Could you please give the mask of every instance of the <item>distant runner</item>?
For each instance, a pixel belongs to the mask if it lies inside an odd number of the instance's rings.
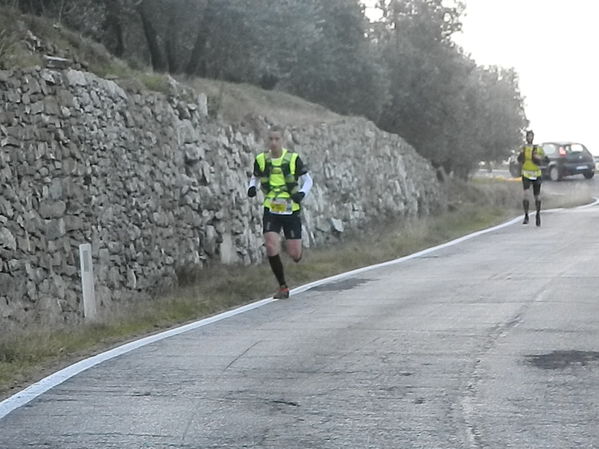
[[[536,210],[536,226],[541,226],[541,199],[540,197],[542,172],[540,166],[544,159],[545,155],[543,149],[539,146],[533,144],[534,138],[534,133],[531,129],[526,132],[526,144],[518,156],[518,160],[522,165],[523,204],[524,214],[524,219],[523,224],[528,224],[529,220],[529,191],[532,184]]]
[[[295,262],[299,262],[302,257],[302,226],[300,214],[301,203],[312,187],[313,181],[306,167],[298,154],[283,148],[283,128],[274,125],[269,132],[269,151],[258,154],[254,162],[253,175],[249,183],[248,197],[256,197],[258,181],[265,196],[263,222],[263,232],[267,254],[271,268],[279,284],[279,288],[273,297],[277,299],[289,298],[289,289],[285,279],[283,266],[280,256],[280,232],[282,228],[286,241],[286,251]]]

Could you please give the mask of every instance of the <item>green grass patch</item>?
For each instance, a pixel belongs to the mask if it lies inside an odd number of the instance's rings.
[[[166,94],[169,92],[169,88],[168,79],[166,75],[157,73],[139,73],[138,78],[143,84],[146,88],[152,91],[161,93]]]
[[[122,60],[114,59],[116,60],[109,61],[102,64],[95,65],[90,68],[90,71],[94,73],[100,77],[105,78],[128,79],[136,77],[136,72],[132,69],[124,62]]]

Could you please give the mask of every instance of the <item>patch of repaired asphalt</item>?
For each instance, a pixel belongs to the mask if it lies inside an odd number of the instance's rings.
[[[552,370],[563,369],[573,365],[580,366],[586,366],[594,362],[599,364],[599,352],[570,350],[566,351],[562,350],[563,351],[554,351],[546,354],[532,355],[527,355],[526,359],[529,364],[541,369]]]
[[[369,279],[353,278],[349,278],[338,281],[324,284],[312,288],[309,290],[316,291],[342,291],[349,290],[370,281]]]

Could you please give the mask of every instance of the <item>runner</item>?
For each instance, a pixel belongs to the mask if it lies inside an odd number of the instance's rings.
[[[533,194],[535,202],[536,212],[536,226],[541,226],[541,197],[540,199],[542,173],[540,166],[545,156],[542,148],[534,144],[534,133],[531,129],[526,132],[526,144],[518,156],[518,160],[522,165],[523,204],[524,214],[524,219],[523,224],[528,224],[529,220],[529,195],[531,184],[533,188]]]
[[[281,127],[273,126],[269,132],[269,151],[261,153],[255,158],[252,179],[251,177],[247,194],[251,198],[256,196],[258,182],[265,196],[263,222],[263,232],[268,259],[272,270],[279,284],[279,290],[272,296],[276,299],[289,298],[289,289],[285,279],[284,269],[280,256],[280,232],[282,228],[286,241],[286,251],[295,262],[299,262],[302,257],[302,226],[300,214],[302,201],[309,192],[313,184],[312,179],[304,163],[298,154],[283,148],[283,138],[284,132]]]

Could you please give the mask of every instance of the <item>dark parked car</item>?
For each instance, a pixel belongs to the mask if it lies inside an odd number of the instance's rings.
[[[581,174],[587,179],[593,178],[595,171],[595,164],[593,156],[583,144],[574,142],[546,142],[541,145],[548,159],[547,165],[544,169],[544,175],[554,181],[558,181],[564,177]]]
[[[593,156],[583,144],[572,142],[546,142],[541,145],[546,156],[545,160],[541,166],[543,176],[557,182],[564,177],[581,174],[588,179],[593,178],[595,171],[595,162]],[[509,170],[511,175],[515,177],[520,176],[521,165],[517,160],[518,152],[514,152],[509,159]]]

